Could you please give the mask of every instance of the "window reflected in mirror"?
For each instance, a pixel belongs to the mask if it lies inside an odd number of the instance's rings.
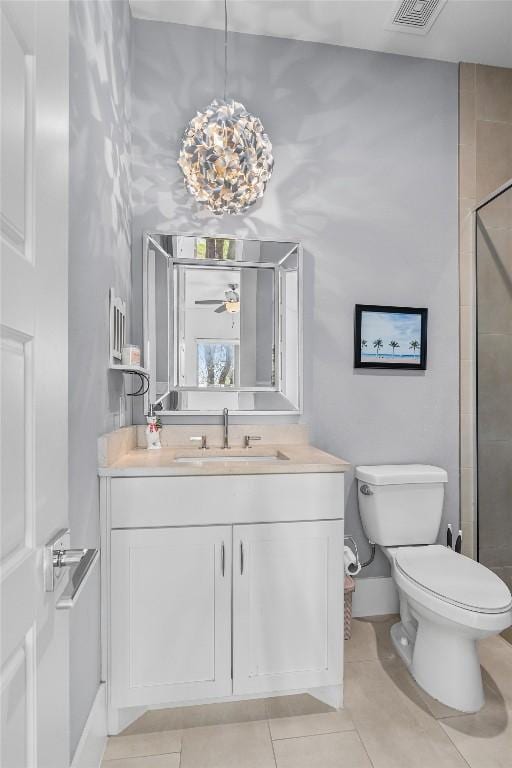
[[[232,387],[237,385],[239,368],[238,361],[239,357],[238,353],[239,343],[232,341],[209,340],[197,339],[197,386],[202,387]]]

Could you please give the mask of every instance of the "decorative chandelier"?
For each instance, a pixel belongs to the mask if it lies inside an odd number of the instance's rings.
[[[236,214],[244,212],[263,195],[273,169],[272,145],[259,118],[250,114],[240,102],[226,98],[227,70],[227,0],[224,0],[225,21],[224,54],[224,99],[215,99],[191,120],[185,131],[178,163],[183,173],[186,187],[199,203],[204,203],[216,216],[225,213]]]

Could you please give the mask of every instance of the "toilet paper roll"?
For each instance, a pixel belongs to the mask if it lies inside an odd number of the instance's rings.
[[[346,576],[347,575],[353,576],[358,574],[361,570],[361,566],[356,556],[350,547],[344,545],[344,564]]]

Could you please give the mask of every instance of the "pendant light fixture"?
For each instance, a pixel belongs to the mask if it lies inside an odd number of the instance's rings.
[[[227,98],[228,44],[227,0],[224,0],[224,99],[215,99],[191,120],[184,133],[178,164],[183,172],[186,187],[199,203],[205,204],[215,215],[243,213],[263,195],[273,169],[272,145],[259,118],[249,113],[242,103]]]

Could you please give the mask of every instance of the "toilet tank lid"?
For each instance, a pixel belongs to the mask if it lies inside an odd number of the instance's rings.
[[[446,483],[448,480],[447,472],[443,469],[439,467],[429,465],[413,464],[403,464],[399,465],[391,465],[357,466],[355,472],[356,478],[364,482],[374,485],[391,485],[421,483]]]

